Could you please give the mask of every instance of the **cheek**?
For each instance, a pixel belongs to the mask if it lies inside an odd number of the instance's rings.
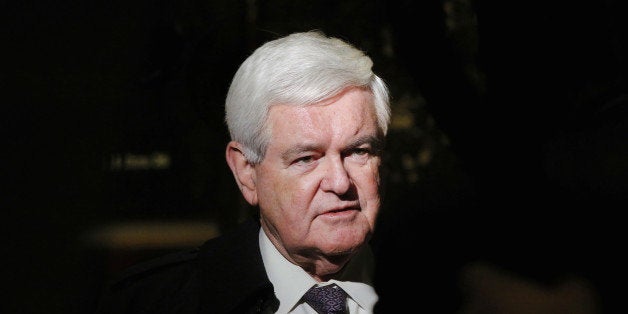
[[[358,190],[365,214],[368,216],[369,220],[374,220],[378,212],[380,205],[380,181],[379,172],[377,167],[373,167],[365,171],[363,168],[362,170],[357,178]]]
[[[291,208],[300,210],[294,210],[298,216],[303,216],[311,206],[317,192],[319,184],[318,183],[319,181],[312,177],[301,177],[290,181],[287,185],[283,186],[281,192],[290,207]]]
[[[279,172],[272,172],[268,171],[259,175],[258,186],[258,195],[260,202],[260,207],[286,217],[297,217],[292,220],[303,216],[315,195],[318,186],[317,181],[313,176],[297,176]]]
[[[373,194],[378,194],[380,184],[379,167],[379,163],[375,162],[372,162],[365,165],[356,167],[352,170],[354,180],[364,192],[368,192],[369,196]]]

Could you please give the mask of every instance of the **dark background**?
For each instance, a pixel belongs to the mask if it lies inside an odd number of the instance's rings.
[[[5,214],[4,313],[91,313],[102,284],[124,264],[162,252],[153,251],[122,252],[86,241],[100,227],[121,222],[193,220],[217,224],[222,231],[231,228],[246,212],[223,157],[227,137],[223,121],[223,102],[231,78],[240,62],[260,43],[291,32],[316,28],[354,43],[373,57],[376,71],[389,83],[393,99],[393,120],[385,163],[385,203],[374,243],[380,267],[377,276],[384,308],[399,296],[419,301],[419,308],[451,314],[467,302],[460,278],[467,266],[482,261],[548,288],[572,276],[590,284],[604,313],[613,313],[618,306],[624,233],[620,213],[626,209],[627,165],[626,154],[627,46],[626,4],[621,1],[546,2],[538,1],[497,4],[486,1],[273,1],[92,1],[22,2],[4,5],[2,92],[4,139]],[[124,167],[133,155],[149,159],[149,164]],[[394,287],[400,280],[417,286],[405,292]],[[166,156],[169,163],[156,163],[155,156]]]

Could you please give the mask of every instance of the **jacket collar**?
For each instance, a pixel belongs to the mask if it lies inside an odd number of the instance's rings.
[[[241,313],[270,311],[274,312],[278,307],[279,303],[275,297],[273,287],[266,274],[261,255],[258,240],[260,224],[258,219],[249,218],[234,230],[204,244],[199,251],[200,287],[200,304],[202,313],[226,313],[237,312]]]

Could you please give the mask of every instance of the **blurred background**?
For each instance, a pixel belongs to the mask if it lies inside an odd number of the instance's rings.
[[[622,306],[624,228],[620,213],[626,209],[627,163],[627,8],[624,1],[496,2],[464,0],[416,1],[187,0],[183,1],[65,1],[3,4],[2,123],[5,133],[3,158],[5,242],[3,313],[92,313],[102,285],[127,265],[171,251],[196,245],[233,227],[248,212],[223,158],[228,137],[223,121],[223,104],[230,79],[246,56],[263,42],[296,31],[317,29],[355,44],[373,58],[376,72],[387,81],[392,95],[393,117],[384,164],[384,206],[373,243],[378,261],[377,280],[383,314],[396,311],[395,300],[418,300],[413,308],[433,313],[617,313]]]

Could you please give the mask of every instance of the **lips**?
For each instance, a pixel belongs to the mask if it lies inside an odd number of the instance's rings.
[[[324,212],[321,214],[326,214],[337,213],[352,210],[359,210],[359,206],[355,205],[350,205],[352,206],[347,206],[331,209]]]

